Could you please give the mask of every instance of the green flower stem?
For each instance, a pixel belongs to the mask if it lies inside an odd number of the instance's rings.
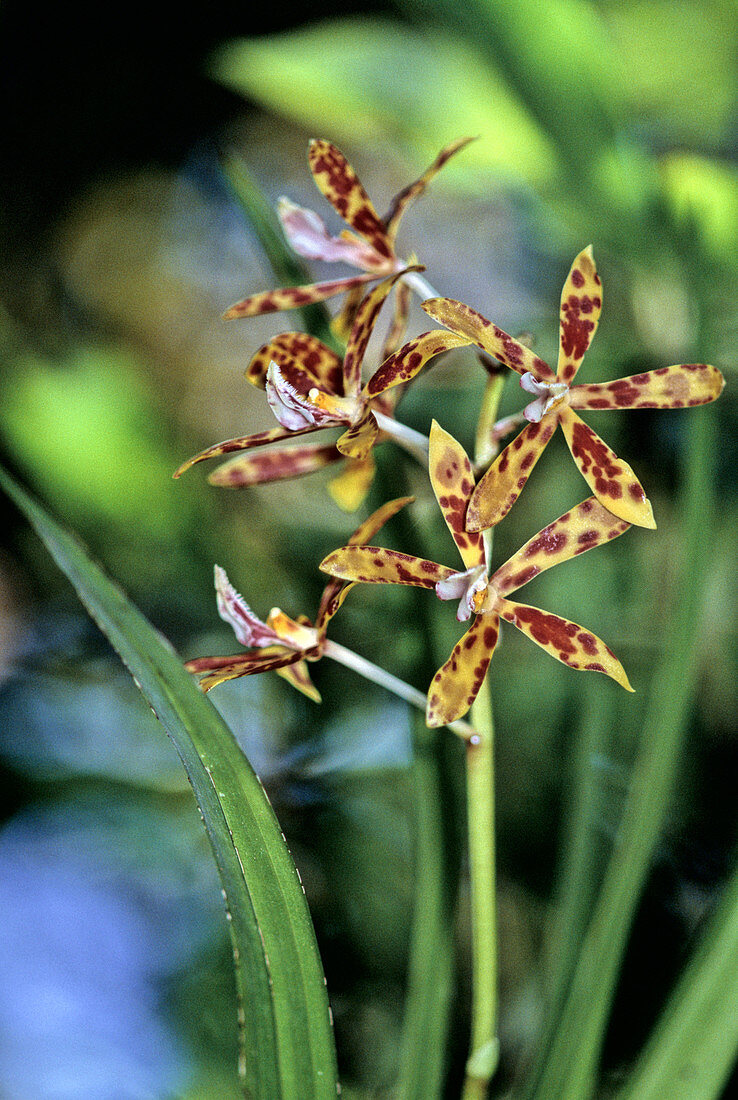
[[[401,698],[424,713],[426,709],[426,697],[423,693],[351,650],[327,638],[323,644],[323,655],[349,668]],[[478,739],[478,733],[464,720],[456,720],[447,727],[466,741],[473,742]]]
[[[428,437],[389,416],[373,409],[374,417],[380,429],[420,462],[423,466],[427,467],[429,455],[429,442]]]
[[[495,852],[494,731],[489,680],[485,678],[472,709],[472,719],[479,735],[478,743],[469,743],[467,747],[467,805],[472,937],[472,1008],[470,1054],[467,1062],[463,1100],[481,1100],[486,1096],[488,1084],[497,1067],[499,1056],[499,1041],[497,1035],[497,958]]]

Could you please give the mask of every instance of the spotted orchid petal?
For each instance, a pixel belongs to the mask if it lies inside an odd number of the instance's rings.
[[[293,664],[300,658],[295,652],[281,647],[274,647],[271,651],[264,650],[254,653],[245,653],[227,657],[210,657],[194,659],[185,663],[185,668],[192,673],[204,673],[199,682],[199,686],[205,693],[224,681],[267,671],[276,670]]]
[[[410,286],[405,281],[400,281],[396,286],[394,298],[393,315],[391,323],[386,336],[382,351],[381,359],[382,363],[400,348],[404,341],[409,317],[412,292]],[[409,263],[416,264],[414,256]]]
[[[452,332],[444,332],[437,329],[425,333],[411,340],[382,363],[365,387],[365,392],[368,397],[375,397],[390,388],[409,381],[421,370],[430,359],[451,349],[469,345],[469,338]]]
[[[437,583],[447,579],[454,574],[454,570],[430,561],[392,550],[374,546],[357,546],[347,545],[336,550],[324,558],[319,567],[324,572],[344,580],[366,583],[385,583],[410,585],[434,590]]]
[[[278,635],[272,626],[261,621],[252,611],[244,599],[231,585],[225,571],[216,564],[214,573],[218,612],[221,618],[231,626],[239,642],[247,648],[261,648],[266,646],[287,644]]]
[[[317,385],[331,393],[338,395],[343,394],[343,368],[341,358],[330,348],[317,338],[301,332],[287,332],[278,335],[258,349],[245,372],[248,381],[261,388],[265,388],[268,369],[273,360],[282,369],[295,364],[310,376],[313,385]]]
[[[292,664],[276,669],[278,675],[313,702],[318,703],[322,701],[321,696],[311,679],[306,661],[302,659]]]
[[[353,513],[360,507],[367,497],[375,475],[375,463],[371,451],[363,460],[349,459],[341,473],[329,481],[327,488],[330,495],[339,508],[348,513]]]
[[[343,155],[331,142],[313,139],[310,143],[308,158],[315,183],[343,220],[369,244],[375,252],[391,263],[395,258],[394,249],[383,224],[354,170]]]
[[[528,424],[510,444],[500,453],[479,482],[470,500],[467,515],[467,531],[482,531],[499,523],[509,511],[524,487],[531,472],[555,431],[558,413],[554,411],[541,421]]]
[[[428,184],[453,156],[476,139],[471,137],[466,137],[457,140],[444,147],[432,163],[421,176],[398,193],[393,199],[388,213],[384,220],[389,239],[394,242],[400,221],[410,204],[426,190]]]
[[[273,361],[267,371],[266,394],[268,403],[279,423],[293,433],[312,426],[320,428],[343,422],[336,415],[335,410],[322,407],[312,396],[315,389],[312,378],[305,372],[295,367],[280,367]],[[308,393],[303,392],[307,386]],[[324,391],[317,391],[318,395]]]
[[[499,568],[490,579],[490,585],[499,596],[504,597],[520,588],[538,574],[561,562],[565,561],[617,537],[629,529],[629,524],[617,518],[599,503],[595,497],[589,497],[540,531]]]
[[[358,395],[361,388],[361,372],[364,355],[379,312],[394,284],[408,271],[423,270],[416,265],[394,274],[381,282],[369,292],[359,305],[348,340],[343,366],[344,376],[344,392],[348,395]]]
[[[284,439],[317,431],[318,427],[313,425],[309,425],[299,430],[290,430],[283,427],[276,428],[244,437],[238,437],[213,445],[190,458],[175,471],[173,478],[178,478],[193,465],[208,459],[235,452],[245,451]]]
[[[336,442],[337,449],[343,454],[350,458],[362,460],[367,457],[375,443],[379,434],[379,429],[375,418],[369,410],[364,417],[357,423],[350,426],[347,430]]]
[[[432,728],[446,725],[466,714],[476,697],[484,679],[499,636],[499,619],[495,612],[478,615],[471,627],[454,647],[449,658],[433,677],[428,693],[426,715],[427,725]]]
[[[684,364],[665,367],[605,383],[574,386],[570,394],[570,407],[577,409],[601,409],[676,408],[702,405],[717,400],[724,386],[724,378],[717,368],[704,364]]]
[[[239,319],[281,311],[285,311],[324,301],[361,285],[376,278],[375,274],[369,273],[325,282],[277,289],[258,293],[239,301],[227,309],[222,316],[223,320]]]
[[[560,346],[557,373],[558,381],[569,384],[573,380],[596,331],[602,306],[602,293],[601,282],[596,270],[592,249],[589,245],[575,259],[563,288],[560,309]]]
[[[240,455],[218,466],[208,477],[209,484],[229,488],[244,488],[290,478],[302,477],[339,460],[343,457],[334,445],[321,446],[307,444],[300,446],[279,447],[252,455]]]
[[[478,532],[472,533],[467,530],[467,510],[474,488],[474,478],[469,458],[461,445],[434,420],[432,424],[429,439],[429,472],[432,486],[446,523],[467,568],[475,567],[485,562],[484,544],[482,535]]]
[[[347,292],[339,312],[331,319],[330,326],[332,332],[342,344],[346,345],[355,319],[356,313],[365,293],[365,285],[358,285]]]
[[[414,497],[402,497],[385,503],[376,510],[354,530],[348,541],[348,546],[357,546],[367,542],[383,527],[385,523],[407,505],[413,501]],[[322,594],[316,622],[317,629],[324,635],[328,623],[342,604],[349,589],[353,587],[353,583],[348,583],[336,578],[331,578],[327,583]]]
[[[556,382],[556,376],[546,362],[469,306],[449,298],[433,298],[422,303],[422,307],[430,316],[452,331],[465,336],[479,347],[510,368],[522,375],[529,372],[539,381]]]
[[[652,507],[641,485],[629,465],[617,456],[598,435],[569,408],[561,408],[557,414],[568,445],[576,464],[600,503],[615,515],[629,523],[651,529],[655,529]]]
[[[337,237],[329,234],[324,221],[317,213],[302,207],[283,197],[278,200],[277,213],[287,240],[294,251],[305,258],[330,262],[342,261],[362,270],[382,274],[387,271],[388,263],[386,256],[381,255],[367,242],[347,233]]]
[[[497,607],[502,618],[515,626],[528,637],[552,656],[569,667],[577,670],[602,672],[609,676],[629,692],[633,691],[624,669],[612,652],[598,637],[573,622],[530,606],[499,599]]]

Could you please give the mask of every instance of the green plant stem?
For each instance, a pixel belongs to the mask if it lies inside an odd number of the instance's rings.
[[[669,643],[655,676],[642,733],[641,747],[624,811],[618,839],[580,951],[571,986],[550,1043],[541,1072],[526,1095],[537,1100],[590,1100],[602,1042],[632,920],[647,874],[671,796],[688,723],[695,673],[694,629],[699,622],[707,560],[704,550],[704,533],[709,527],[713,501],[711,478],[711,410],[694,410],[690,419],[680,511],[684,540],[677,588],[680,598],[665,634]]]
[[[482,1100],[499,1061],[499,1041],[497,1035],[497,970],[495,848],[494,735],[490,681],[485,678],[472,709],[472,719],[479,736],[478,744],[467,744],[467,801],[472,940],[472,1007],[470,1053],[467,1063],[463,1094],[463,1100]]]

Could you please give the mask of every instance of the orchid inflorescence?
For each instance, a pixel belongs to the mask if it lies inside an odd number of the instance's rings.
[[[313,700],[320,701],[305,663],[327,655],[346,662],[347,651],[326,639],[326,628],[356,583],[405,584],[433,590],[440,600],[458,602],[457,619],[471,624],[431,682],[425,703],[428,726],[451,725],[465,736],[473,732],[461,721],[480,690],[498,639],[501,620],[511,623],[557,660],[577,670],[602,672],[632,692],[624,667],[598,636],[568,620],[508,598],[541,572],[620,536],[632,525],[654,529],[653,509],[637,476],[577,414],[581,410],[689,407],[715,401],[724,386],[719,370],[703,363],[667,366],[607,383],[573,384],[601,317],[602,289],[590,246],[577,255],[562,290],[557,370],[468,305],[435,295],[414,255],[403,261],[396,253],[396,234],[402,214],[444,164],[472,139],[462,139],[446,147],[422,176],[398,194],[384,219],[378,215],[353,168],[330,142],[315,141],[310,144],[309,161],[315,183],[350,229],[332,237],[320,216],[282,198],[277,209],[288,242],[301,257],[352,264],[362,273],[334,281],[256,293],[228,309],[226,319],[269,313],[347,295],[332,328],[346,338],[343,358],[310,333],[282,332],[256,351],[246,371],[247,380],[262,389],[279,426],[213,445],[182,464],[175,476],[205,459],[238,453],[209,476],[216,486],[243,487],[307,474],[345,457],[348,466],[328,487],[341,507],[354,511],[364,501],[374,475],[373,446],[392,439],[428,467],[432,489],[463,563],[463,571],[367,542],[410,498],[392,501],[375,511],[342,547],[329,554],[319,567],[330,576],[314,624],[303,616],[293,620],[276,608],[262,623],[233,588],[223,570],[216,566],[218,609],[247,651],[237,656],[200,658],[186,663],[206,691],[224,680],[273,669]],[[526,426],[483,470],[476,469],[460,444],[434,420],[427,438],[395,419],[398,400],[417,374],[442,352],[471,345],[519,375],[519,384],[531,399],[520,413],[492,426],[490,445],[521,422]],[[490,530],[508,514],[558,425],[592,495],[543,528],[491,574]],[[377,369],[363,382],[363,364],[379,312],[394,289],[394,314]],[[420,295],[424,311],[442,325],[404,343],[411,290]],[[280,446],[252,455],[253,450],[331,428],[342,430],[335,443]],[[369,663],[355,655],[355,668]]]

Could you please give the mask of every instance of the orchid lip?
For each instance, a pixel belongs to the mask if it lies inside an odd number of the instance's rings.
[[[551,410],[569,402],[569,387],[566,383],[558,382],[547,383],[539,381],[531,372],[527,372],[520,377],[520,386],[525,392],[535,395],[536,399],[528,404],[522,413],[528,421],[537,423]]]
[[[479,614],[484,608],[489,584],[485,564],[480,564],[465,571],[453,574],[436,584],[435,589],[438,598],[445,601],[459,599],[459,604],[456,617],[458,621],[466,621],[474,614]]]

